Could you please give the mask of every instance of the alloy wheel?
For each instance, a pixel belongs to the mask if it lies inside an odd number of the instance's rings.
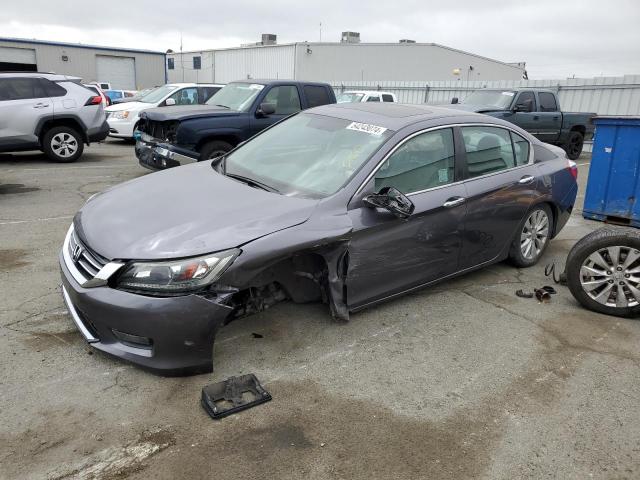
[[[610,246],[593,252],[585,259],[580,269],[580,284],[587,295],[597,302],[608,307],[625,308],[636,306],[640,301],[640,251],[630,247],[622,246]]]
[[[51,147],[54,153],[58,156],[64,158],[68,158],[72,156],[78,149],[78,143],[77,139],[73,136],[67,133],[58,133],[52,137],[51,143]]]
[[[540,209],[531,213],[525,222],[521,234],[520,241],[520,245],[522,256],[529,260],[536,259],[540,254],[544,248],[549,236],[549,218],[547,214],[544,210]]]

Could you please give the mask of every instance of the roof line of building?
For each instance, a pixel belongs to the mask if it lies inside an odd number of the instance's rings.
[[[308,46],[323,45],[360,46],[400,46],[404,48],[410,48],[416,46],[433,46],[464,54],[510,67],[521,71],[525,68],[513,64],[513,62],[505,62],[488,57],[432,42],[412,43],[386,42],[366,42],[359,43],[337,42],[310,42],[305,41],[301,42],[295,42],[266,45],[253,45],[229,47],[206,49],[181,51],[175,51],[167,54],[174,55],[200,53],[220,51],[237,50],[256,48],[280,47],[300,45],[310,45]]]
[[[165,55],[164,52],[140,49],[132,49],[116,47],[110,47],[93,45],[77,43],[78,44],[73,43],[54,41],[31,39],[7,37],[0,37],[0,41],[9,42],[28,44],[50,45],[55,46],[61,46],[73,48],[82,48],[107,51],[113,51],[137,53],[141,53],[161,55]]]

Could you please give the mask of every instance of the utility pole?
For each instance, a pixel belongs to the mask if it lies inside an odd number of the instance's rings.
[[[184,65],[183,48],[183,39],[182,32],[180,32],[180,53],[181,63],[182,77],[182,81],[183,83],[185,78],[184,69]]]
[[[321,44],[322,40],[322,22],[320,22],[319,25],[319,41]]]

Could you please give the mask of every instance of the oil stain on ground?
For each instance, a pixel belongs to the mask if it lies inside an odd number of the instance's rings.
[[[0,184],[0,195],[7,194],[14,194],[27,193],[37,191],[41,188],[33,187],[27,187],[23,184]]]
[[[0,252],[0,269],[3,271],[11,270],[20,268],[31,263],[24,260],[27,254],[27,251],[22,249],[2,249]]]

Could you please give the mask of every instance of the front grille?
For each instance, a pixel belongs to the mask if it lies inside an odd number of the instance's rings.
[[[161,142],[166,142],[173,143],[176,138],[176,132],[178,123],[173,121],[169,122],[162,122],[149,120],[147,119],[144,126],[144,132],[151,136],[153,138]]]
[[[94,252],[82,242],[78,238],[74,228],[69,238],[69,245],[68,245],[70,257],[78,271],[88,280],[93,279],[96,275],[109,260]]]

